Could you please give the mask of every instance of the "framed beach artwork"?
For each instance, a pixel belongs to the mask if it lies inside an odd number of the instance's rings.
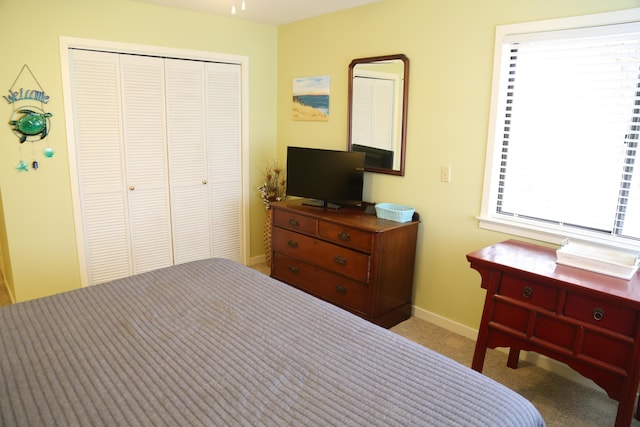
[[[329,117],[329,98],[330,76],[318,76],[312,77],[294,78],[293,85],[293,95],[292,118],[297,121],[328,121]]]

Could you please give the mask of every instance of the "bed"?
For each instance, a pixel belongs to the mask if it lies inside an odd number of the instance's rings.
[[[528,400],[498,383],[435,352],[242,265],[225,259],[210,259],[175,266],[32,301],[0,308],[0,425],[7,426],[453,426],[545,426],[542,417]]]

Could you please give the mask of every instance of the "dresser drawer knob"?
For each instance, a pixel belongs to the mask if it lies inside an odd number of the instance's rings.
[[[334,259],[336,263],[342,265],[346,265],[347,261],[346,258],[343,257],[338,255]]]
[[[603,319],[604,317],[604,310],[600,308],[594,308],[593,313],[593,318],[597,321],[599,321]]]
[[[300,222],[295,219],[290,219],[289,221],[289,225],[294,227],[298,227]]]
[[[525,298],[529,298],[532,296],[533,292],[532,288],[527,286],[526,285],[523,289],[523,297]]]
[[[340,231],[339,233],[338,231],[338,236],[339,240],[346,241],[344,242],[349,242],[350,240],[350,235],[351,234]]]
[[[296,248],[298,247],[298,243],[296,241],[290,240],[287,243],[287,245],[291,248]]]
[[[295,266],[291,265],[289,265],[288,268],[289,271],[293,273],[294,273],[294,274],[299,272],[299,268]]]
[[[338,285],[336,285],[335,289],[337,293],[343,294],[343,295],[347,293],[347,289],[345,287]]]

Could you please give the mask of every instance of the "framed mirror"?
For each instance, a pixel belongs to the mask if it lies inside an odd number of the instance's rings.
[[[348,151],[365,151],[365,171],[404,176],[409,73],[409,60],[403,53],[383,56],[355,59],[349,64],[348,115],[348,138],[347,147]]]

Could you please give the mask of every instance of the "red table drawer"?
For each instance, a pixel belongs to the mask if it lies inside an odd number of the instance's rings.
[[[636,311],[624,308],[603,300],[589,297],[580,294],[568,293],[564,309],[565,315],[582,321],[600,327],[629,336],[634,336],[636,329]]]
[[[498,293],[516,300],[537,306],[549,310],[554,310],[557,304],[558,292],[557,288],[528,280],[518,277],[505,274],[502,279]]]

